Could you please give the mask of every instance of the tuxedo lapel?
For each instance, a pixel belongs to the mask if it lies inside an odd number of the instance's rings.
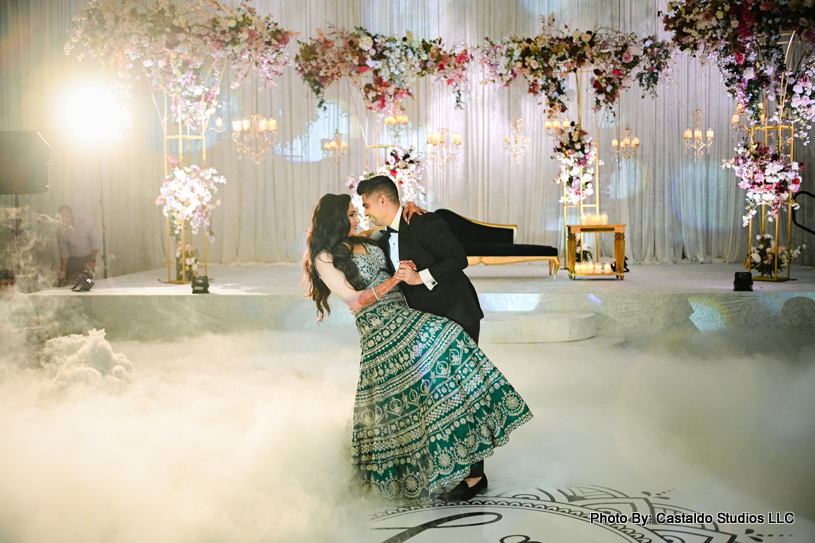
[[[385,231],[378,241],[378,245],[385,255],[386,264],[388,269],[391,274],[395,273],[391,260],[390,249],[390,245],[389,240],[391,235],[389,231]]]

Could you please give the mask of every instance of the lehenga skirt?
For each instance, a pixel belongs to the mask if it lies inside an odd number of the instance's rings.
[[[522,398],[459,325],[445,318],[410,309],[399,291],[384,295],[382,300],[357,312],[356,323],[359,332],[362,356],[354,410],[352,446],[353,461],[365,486],[376,489],[392,500],[406,504],[428,504],[438,488],[466,477],[473,464],[493,454],[495,448],[507,443],[511,432],[532,418],[532,414]]]

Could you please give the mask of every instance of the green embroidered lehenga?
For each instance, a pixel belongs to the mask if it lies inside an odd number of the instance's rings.
[[[445,318],[410,309],[400,291],[394,288],[377,302],[358,311],[355,316],[362,352],[362,357],[354,410],[352,448],[353,461],[366,487],[376,488],[389,498],[404,504],[428,504],[439,487],[465,478],[471,465],[493,454],[493,449],[508,442],[510,432],[533,417],[525,402],[459,325]],[[377,247],[368,245],[368,254],[354,254],[353,258],[369,288],[389,279],[384,253]]]

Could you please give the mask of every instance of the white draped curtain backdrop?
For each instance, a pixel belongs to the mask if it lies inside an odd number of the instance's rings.
[[[717,68],[680,55],[670,88],[659,88],[659,99],[643,98],[636,87],[624,93],[614,117],[598,117],[596,134],[588,97],[584,101],[583,123],[600,143],[600,201],[611,222],[627,224],[627,257],[638,263],[737,261],[746,258],[748,232],[741,224],[745,198],[731,170],[721,169],[722,160],[731,157],[738,140],[728,128],[735,106],[722,85]],[[140,80],[128,105],[136,118],[122,139],[91,143],[74,140],[61,116],[67,90],[81,81],[93,81],[99,70],[92,58],[80,63],[62,52],[71,18],[86,6],[85,0],[8,0],[0,4],[0,130],[37,130],[51,144],[50,192],[21,199],[32,216],[54,214],[60,204],[72,205],[76,213],[104,226],[110,276],[166,266],[166,222],[155,202],[163,176],[162,134],[146,83]],[[301,258],[312,209],[322,194],[345,192],[347,178],[365,170],[365,143],[377,143],[374,114],[366,113],[357,91],[344,82],[327,90],[328,111],[317,111],[315,98],[293,68],[287,69],[277,86],[259,93],[251,82],[234,91],[224,85],[224,123],[252,113],[277,117],[280,146],[257,165],[237,153],[228,132],[208,136],[207,163],[228,179],[218,194],[223,203],[213,214],[215,242],[209,249],[210,262],[295,262]],[[432,165],[422,173],[431,209],[444,207],[478,221],[519,224],[519,242],[562,246],[561,187],[550,182],[558,173],[558,162],[551,158],[553,142],[544,132],[545,112],[518,82],[512,89],[480,84],[485,72],[476,64],[465,110],[457,110],[451,93],[422,81],[415,90],[415,99],[404,101],[412,126],[402,142],[424,148],[425,132],[445,127],[464,136],[460,160],[441,171]],[[299,32],[301,41],[334,23],[350,28],[360,25],[376,33],[436,38],[478,46],[487,35],[495,41],[510,33],[533,36],[540,32],[540,17],[554,13],[559,23],[582,29],[607,27],[666,38],[659,13],[667,2],[654,0],[296,0],[253,0],[259,14],[271,13],[284,28]],[[698,107],[717,134],[709,153],[698,164],[684,151],[683,134]],[[519,164],[504,153],[503,142],[514,116],[523,116],[531,145]],[[629,124],[642,143],[637,159],[616,161],[611,154],[611,141]],[[338,163],[321,155],[322,143],[338,129],[350,142],[349,154]],[[815,239],[794,227],[793,244],[809,243],[798,263],[815,263]],[[797,147],[798,158],[812,165],[804,174],[803,189],[813,191],[813,144]],[[801,220],[815,226],[815,201],[800,211]],[[0,196],[0,206],[13,206],[12,196]],[[610,239],[600,249],[611,256]],[[50,244],[51,260],[56,263],[55,244]]]

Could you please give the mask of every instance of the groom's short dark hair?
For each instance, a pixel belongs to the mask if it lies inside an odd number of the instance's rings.
[[[395,204],[399,204],[399,196],[397,187],[390,177],[383,175],[378,175],[371,178],[363,180],[358,184],[357,191],[358,195],[384,194],[388,200]]]

